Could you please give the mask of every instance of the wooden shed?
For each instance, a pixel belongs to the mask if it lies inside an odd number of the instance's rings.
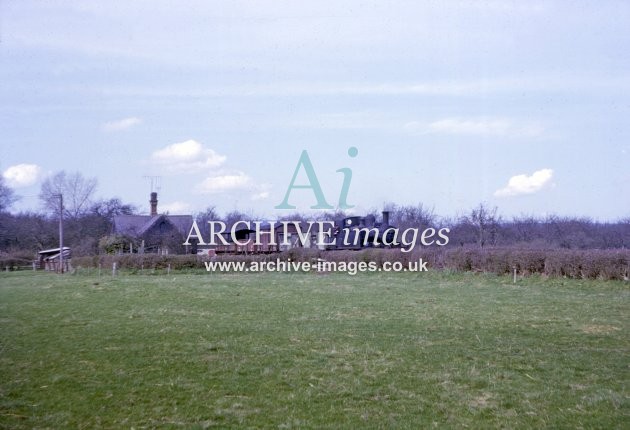
[[[38,252],[39,260],[39,269],[49,271],[59,271],[60,248],[54,248],[50,249],[44,250]],[[71,248],[67,247],[63,247],[63,271],[67,272],[71,266],[70,264],[71,252]]]

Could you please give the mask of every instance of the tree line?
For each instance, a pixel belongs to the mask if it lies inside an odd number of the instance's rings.
[[[138,214],[139,208],[115,198],[97,200],[93,198],[98,184],[95,178],[85,178],[79,173],[69,173],[62,171],[50,177],[42,183],[39,195],[42,210],[10,214],[9,209],[20,197],[0,179],[0,252],[9,253],[22,252],[31,254],[42,249],[58,247],[59,241],[58,230],[59,196],[63,194],[64,244],[73,248],[73,255],[93,255],[105,252],[102,239],[112,235],[114,216]],[[542,218],[533,216],[501,217],[496,207],[482,203],[462,214],[452,217],[440,217],[431,209],[423,205],[399,205],[387,202],[383,207],[390,212],[390,224],[403,229],[408,227],[427,228],[449,227],[450,247],[485,247],[508,246],[573,249],[619,249],[630,248],[630,217],[613,222],[598,222],[586,217],[562,217],[553,215]],[[221,216],[214,206],[194,215],[198,225],[203,226],[210,220],[221,220],[229,224],[239,220],[260,220],[255,214],[233,211]],[[320,213],[318,219],[335,220],[349,215],[340,211]],[[308,220],[314,217],[298,213],[282,217],[287,220]],[[372,215],[378,220],[381,212],[375,210],[365,215]]]

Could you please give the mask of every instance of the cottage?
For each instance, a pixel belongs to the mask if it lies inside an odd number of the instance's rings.
[[[120,215],[114,217],[114,234],[125,236],[136,239],[140,244],[137,252],[143,252],[163,254],[175,253],[180,254],[192,251],[182,245],[193,223],[193,217],[190,215],[174,215],[158,214],[157,207],[158,201],[156,192],[151,192],[150,204],[151,210],[150,215]]]

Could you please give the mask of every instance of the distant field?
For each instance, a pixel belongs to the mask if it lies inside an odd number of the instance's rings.
[[[630,283],[530,278],[511,284],[511,278],[469,274],[336,274],[196,274],[97,276],[21,272],[0,274],[0,428],[203,428],[213,427],[284,428],[415,428],[441,427],[566,428],[628,428],[630,424]]]

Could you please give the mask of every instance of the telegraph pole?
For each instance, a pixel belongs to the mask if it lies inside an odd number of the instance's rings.
[[[59,247],[60,251],[59,258],[59,273],[62,274],[64,273],[63,264],[64,263],[63,256],[63,198],[62,194],[58,194],[59,200]]]

